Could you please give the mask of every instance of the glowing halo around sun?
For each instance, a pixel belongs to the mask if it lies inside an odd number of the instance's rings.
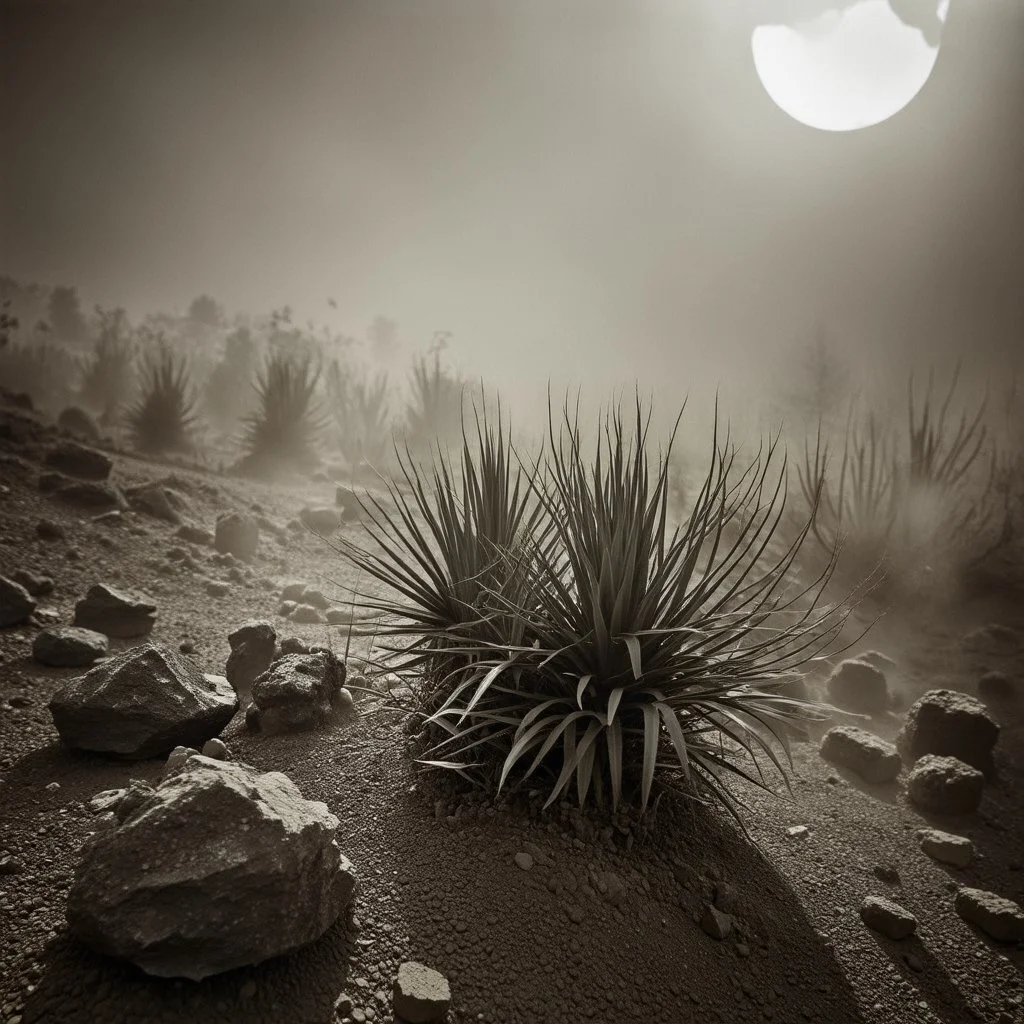
[[[929,45],[920,29],[905,24],[894,12],[888,0],[860,0],[845,8],[828,10],[812,19],[792,25],[762,24],[753,30],[751,44],[756,71],[769,97],[788,115],[808,126],[827,131],[850,131],[881,123],[906,107],[925,85],[937,60],[939,45]],[[938,0],[936,14],[944,25],[950,0]]]

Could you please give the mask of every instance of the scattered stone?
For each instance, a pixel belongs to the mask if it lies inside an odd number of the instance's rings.
[[[288,601],[282,601],[278,607],[277,612],[277,616],[288,619],[297,606],[295,602],[290,600]]]
[[[115,509],[93,516],[90,520],[93,524],[103,526],[120,526],[124,521],[124,517],[123,512],[119,509]],[[106,537],[101,537],[100,542],[109,542],[110,539]]]
[[[963,644],[966,649],[975,653],[990,654],[1013,654],[1018,651],[1020,644],[1020,639],[1015,629],[999,624],[988,624],[972,631],[964,637]]]
[[[206,741],[201,750],[202,755],[217,760],[225,760],[229,759],[229,753],[225,743],[220,739],[215,737]]]
[[[68,681],[56,692],[48,705],[61,740],[73,748],[110,754],[135,760],[164,755],[178,745],[192,746],[220,733],[238,709],[238,699],[226,681],[214,676],[204,676],[194,664],[171,649],[146,642],[115,657],[77,678]]]
[[[145,780],[131,779],[121,799],[111,808],[118,822],[123,822],[139,808],[148,801],[154,792],[153,786]]]
[[[131,638],[147,635],[152,629],[156,614],[156,606],[149,597],[143,594],[113,588],[105,584],[91,586],[84,598],[76,602],[73,625],[103,633],[110,637]]]
[[[787,827],[787,835],[791,838],[799,838],[803,839],[809,837],[809,828],[805,824]]]
[[[514,859],[517,866],[524,871],[528,871],[532,869],[534,865],[534,858],[528,853],[520,851],[516,853]]]
[[[22,569],[17,569],[11,575],[10,579],[24,587],[32,597],[46,596],[53,592],[55,585],[52,577],[37,575]]]
[[[53,627],[44,630],[37,634],[33,642],[32,650],[34,659],[41,664],[53,667],[64,667],[77,668],[90,666],[108,653],[109,641],[105,634],[92,630],[76,627]]]
[[[123,788],[104,790],[94,795],[90,800],[88,806],[89,810],[94,814],[101,814],[110,811],[114,811],[125,795],[127,790]]]
[[[917,926],[917,921],[913,914],[894,902],[884,897],[876,896],[869,896],[864,899],[860,911],[861,918],[868,927],[894,940],[901,940],[913,934]]]
[[[45,464],[62,473],[85,480],[94,481],[105,481],[109,477],[114,461],[106,454],[73,441],[62,441],[48,451],[44,459]]]
[[[888,710],[890,699],[885,673],[869,662],[857,659],[848,659],[841,662],[833,671],[826,683],[829,700],[838,707],[858,713],[878,714]]]
[[[863,729],[849,726],[838,726],[829,730],[823,738],[820,749],[821,756],[827,760],[852,770],[868,783],[881,784],[896,778],[902,767],[900,756],[895,747]]]
[[[230,592],[230,585],[226,582],[214,580],[208,580],[205,587],[206,595],[217,598],[227,596]]]
[[[71,406],[62,410],[57,419],[57,424],[60,429],[85,441],[95,443],[101,440],[100,432],[95,422],[89,414],[77,407]]]
[[[254,681],[252,688],[252,703],[246,714],[246,723],[269,735],[313,728],[326,724],[334,714],[346,676],[345,666],[331,652],[315,651],[307,654],[286,654],[276,661]]]
[[[395,1017],[406,1024],[438,1024],[446,1019],[451,1002],[451,995],[448,980],[444,975],[420,963],[408,961],[400,965],[393,989],[392,1006]]]
[[[175,537],[188,543],[203,547],[213,546],[215,538],[212,532],[194,524],[184,523],[178,529],[175,533]]]
[[[1014,697],[1017,692],[1013,681],[1006,673],[999,671],[989,671],[981,676],[978,686],[979,694],[985,699],[1005,700]]]
[[[334,532],[340,527],[342,519],[341,514],[337,509],[329,506],[319,507],[307,507],[302,509],[299,515],[300,522],[309,529],[318,534],[328,535]]]
[[[968,838],[935,829],[923,829],[918,832],[919,842],[922,850],[935,860],[961,868],[966,867],[974,857],[974,847],[972,841]]]
[[[0,856],[0,876],[6,876],[20,874],[25,871],[25,867],[22,861],[12,855],[6,854]]]
[[[71,481],[58,484],[53,490],[53,496],[59,500],[71,505],[83,508],[107,510],[122,509],[126,507],[126,501],[120,491],[109,482],[87,481]]]
[[[876,864],[872,869],[875,876],[888,884],[898,885],[902,882],[898,871],[890,865]]]
[[[260,529],[255,519],[245,513],[231,512],[221,514],[216,521],[214,544],[217,551],[223,554],[231,554],[240,559],[248,561],[254,557],[258,547]]]
[[[226,677],[239,695],[248,695],[256,678],[269,668],[273,659],[277,636],[272,624],[263,620],[250,620],[235,629],[228,637],[231,652],[228,658],[225,671]]]
[[[288,617],[293,622],[301,624],[317,624],[325,622],[325,618],[322,612],[314,606],[309,604],[297,604],[291,612]]]
[[[923,809],[937,813],[954,814],[965,814],[976,810],[980,803],[985,779],[981,772],[956,758],[927,755],[916,762],[907,779],[907,790],[911,801]]]
[[[910,763],[928,754],[954,757],[982,771],[989,771],[992,766],[992,753],[999,734],[999,727],[979,701],[964,693],[946,689],[928,691],[909,708],[906,720],[896,740],[896,744],[904,760]]]
[[[710,904],[705,904],[700,922],[702,930],[712,938],[721,941],[728,937],[733,927],[733,918],[728,914],[722,912]]]
[[[955,909],[962,919],[979,928],[994,940],[1007,943],[1024,941],[1024,911],[1017,903],[991,892],[974,888],[963,887],[958,890],[955,899]]]
[[[280,650],[282,655],[295,654],[310,654],[311,648],[301,637],[285,637],[280,644]]]
[[[66,540],[66,533],[62,525],[48,519],[40,519],[36,525],[36,533],[42,540]]]
[[[164,777],[176,772],[184,765],[188,758],[199,753],[195,748],[179,745],[174,748],[168,756],[164,769]]]
[[[35,609],[37,603],[25,587],[11,579],[0,575],[0,628],[6,628],[19,625],[27,621]]]
[[[347,994],[343,993],[336,998],[334,1005],[334,1013],[336,1018],[343,1018],[348,1016],[351,1012],[353,1008],[353,1001]]]
[[[143,805],[144,813],[133,814],[118,827],[98,834],[87,843],[68,898],[67,917],[71,932],[96,951],[130,960],[151,975],[196,980],[291,952],[320,937],[350,905],[356,882],[353,867],[337,846],[338,820],[323,803],[306,800],[285,775],[195,755],[176,774],[164,778]]]
[[[150,483],[126,491],[126,497],[130,507],[142,513],[175,525],[180,524],[182,518],[172,502],[168,492],[164,487],[157,483]]]
[[[322,611],[326,609],[330,606],[330,602],[323,592],[317,588],[313,587],[307,587],[303,592],[297,603],[302,604],[310,605]]]

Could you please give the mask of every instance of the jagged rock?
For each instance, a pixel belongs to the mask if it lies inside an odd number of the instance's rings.
[[[972,841],[968,838],[935,829],[923,829],[918,832],[919,842],[922,850],[934,860],[961,868],[966,867],[974,857],[974,847]]]
[[[135,510],[158,519],[177,525],[182,521],[179,513],[172,503],[167,490],[158,483],[151,483],[126,491],[126,497],[129,504]]]
[[[214,544],[217,551],[223,554],[230,554],[242,560],[249,561],[254,557],[258,548],[260,531],[257,522],[249,515],[237,512],[220,514],[216,522]]]
[[[71,747],[134,759],[162,756],[178,745],[201,745],[205,740],[220,733],[238,709],[238,699],[226,681],[217,676],[205,676],[191,661],[171,649],[146,642],[63,684],[48,704],[60,738]]]
[[[277,616],[288,619],[297,606],[295,601],[287,600],[280,603],[277,610]]]
[[[17,569],[11,574],[10,579],[24,587],[32,597],[46,596],[53,592],[55,586],[54,581],[51,577],[38,575],[22,569]]]
[[[923,809],[942,814],[965,814],[976,810],[982,797],[984,777],[981,772],[956,758],[927,755],[917,761],[907,778],[907,792],[912,802]]]
[[[392,1006],[395,1018],[407,1024],[438,1024],[446,1019],[450,1007],[451,997],[449,984],[444,975],[420,963],[408,961],[401,964],[393,987]]]
[[[829,730],[823,738],[820,749],[821,756],[827,760],[851,770],[869,783],[878,784],[893,780],[899,773],[902,766],[900,757],[895,747],[866,731],[855,727],[839,726]]]
[[[123,788],[104,790],[94,795],[90,800],[88,804],[89,811],[95,814],[101,814],[113,811],[125,796],[127,790]]]
[[[192,747],[179,745],[174,748],[168,756],[165,765],[163,774],[165,778],[175,773],[185,764],[189,757],[199,753],[199,750]]]
[[[327,723],[334,713],[346,676],[345,666],[329,652],[316,651],[308,654],[286,654],[276,661],[254,681],[252,689],[252,715],[247,711],[247,723],[268,734],[314,728]]]
[[[62,473],[85,480],[104,481],[109,477],[114,461],[104,453],[73,441],[62,441],[47,452],[44,460],[45,464]]]
[[[864,899],[860,911],[861,918],[867,926],[893,940],[901,940],[915,933],[917,923],[915,916],[898,904],[884,897],[876,896],[869,896]]]
[[[326,535],[334,532],[341,526],[341,513],[335,508],[329,506],[319,507],[310,507],[306,506],[300,511],[299,518],[301,523],[309,529],[317,533]]]
[[[1024,941],[1024,910],[1016,903],[991,892],[974,888],[964,887],[957,891],[955,899],[955,909],[963,919],[979,928],[994,940],[1007,943]]]
[[[983,704],[967,694],[947,689],[936,689],[926,693],[911,706],[903,726],[896,739],[896,745],[903,759],[909,763],[929,754],[954,757],[982,771],[990,771],[992,767],[992,753],[999,734],[999,727],[989,715]]]
[[[215,538],[212,532],[194,524],[185,523],[181,525],[175,533],[176,537],[186,542],[200,546],[213,546]]]
[[[723,940],[732,932],[733,920],[729,914],[722,912],[710,904],[705,904],[700,923],[702,930],[711,937],[719,941]]]
[[[250,620],[237,628],[227,637],[231,649],[225,671],[228,680],[239,695],[249,693],[256,678],[269,668],[273,659],[277,639],[276,632],[271,623],[261,620]]]
[[[0,576],[0,629],[19,625],[28,620],[36,607],[36,602],[24,586],[6,577]]]
[[[310,646],[301,637],[292,636],[281,639],[280,646],[280,651],[281,655],[296,654],[309,654],[311,650]]]
[[[140,593],[116,589],[105,584],[98,584],[91,587],[84,598],[77,602],[75,608],[74,625],[106,634],[111,637],[124,638],[134,638],[148,634],[152,629],[156,615],[156,606],[148,596]]]
[[[857,659],[846,659],[835,668],[827,681],[828,701],[841,708],[863,714],[878,714],[888,709],[890,700],[886,677],[883,671],[868,662]]]
[[[353,866],[337,847],[338,820],[323,803],[305,800],[295,785],[280,772],[261,773],[250,766],[193,755],[115,828],[100,833],[87,843],[68,898],[67,917],[71,933],[97,951],[129,960],[151,975],[197,980],[293,951],[319,938],[351,904],[356,882]]]
[[[107,636],[96,631],[77,627],[53,627],[41,631],[33,640],[33,658],[41,664],[53,667],[88,667],[100,658],[105,657],[109,648],[109,642]]]

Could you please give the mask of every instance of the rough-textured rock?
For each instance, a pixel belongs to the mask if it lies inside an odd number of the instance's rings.
[[[909,763],[929,754],[954,757],[982,771],[990,771],[992,767],[992,753],[999,734],[999,727],[979,701],[967,694],[947,689],[936,689],[926,693],[909,708],[905,722],[896,739],[896,744],[904,760]]]
[[[289,580],[283,586],[280,597],[283,602],[292,602],[296,604],[301,600],[303,593],[307,590],[308,585],[305,581],[299,580]]]
[[[330,506],[312,507],[307,506],[302,509],[299,516],[300,522],[309,529],[316,533],[326,535],[334,532],[341,526],[342,516],[338,509]]]
[[[229,756],[228,750],[224,742],[220,739],[215,737],[210,739],[203,745],[201,753],[205,756],[218,760],[226,760]]]
[[[337,846],[338,821],[323,803],[305,800],[294,784],[280,772],[261,773],[245,765],[193,755],[115,829],[102,832],[87,844],[68,898],[67,917],[71,932],[95,950],[130,960],[152,975],[199,979],[296,950],[320,937],[350,905],[356,883],[353,867]]]
[[[827,760],[852,770],[867,782],[877,784],[893,780],[899,773],[903,764],[895,747],[866,731],[855,727],[839,726],[829,730],[823,738],[820,749],[821,756]]]
[[[406,1024],[436,1024],[445,1020],[451,1003],[450,985],[444,975],[420,963],[408,961],[401,964],[393,986],[392,1007],[395,1017]]]
[[[24,586],[6,577],[0,576],[0,629],[15,626],[27,621],[36,607],[36,602]]]
[[[291,611],[288,617],[291,621],[301,624],[320,624],[326,621],[323,613],[316,607],[310,604],[300,603],[295,606]]]
[[[213,546],[215,538],[212,532],[194,524],[186,523],[181,525],[175,533],[176,537],[186,542],[200,546]]]
[[[867,926],[893,940],[901,940],[913,934],[917,925],[915,916],[898,904],[884,897],[876,896],[869,896],[864,899],[860,911],[861,918]]]
[[[956,892],[955,907],[958,913],[963,919],[979,928],[994,940],[1007,943],[1024,941],[1024,910],[1016,903],[991,892],[974,888],[963,887]]]
[[[40,519],[36,525],[36,534],[41,539],[49,541],[62,540],[66,540],[66,532],[63,526],[60,524],[48,519]]]
[[[59,483],[52,490],[53,496],[59,500],[77,507],[95,510],[104,510],[123,509],[127,507],[127,502],[118,488],[108,482],[82,480]]]
[[[838,707],[855,712],[867,714],[878,714],[887,710],[891,703],[885,673],[869,662],[858,659],[848,659],[841,662],[834,670],[827,681],[828,700]]]
[[[258,548],[260,531],[256,520],[247,514],[236,512],[230,512],[218,516],[215,529],[214,545],[217,551],[223,554],[230,554],[240,559],[248,561],[254,557]]]
[[[974,857],[974,847],[972,841],[968,838],[935,829],[921,829],[918,834],[919,843],[924,852],[937,861],[961,868],[966,867]]]
[[[984,776],[980,771],[953,757],[926,755],[916,762],[907,779],[907,792],[912,802],[923,809],[942,814],[965,814],[976,810],[981,800],[984,784]]]
[[[720,941],[728,937],[733,927],[733,920],[730,915],[721,911],[710,904],[705,904],[700,922],[702,930],[711,937]]]
[[[85,480],[104,481],[109,477],[113,464],[112,459],[104,453],[73,441],[63,441],[49,450],[44,459],[45,464],[62,473]]]
[[[24,587],[32,597],[46,596],[53,592],[55,585],[54,581],[51,577],[39,575],[23,569],[18,569],[11,573],[10,579]]]
[[[346,678],[345,666],[332,653],[321,651],[284,655],[254,681],[252,689],[253,703],[247,713],[247,723],[268,734],[313,728],[327,723],[333,714]]]
[[[116,589],[105,584],[91,586],[84,598],[77,602],[75,608],[74,625],[106,634],[111,637],[124,638],[134,638],[146,635],[151,631],[156,617],[156,606],[148,596],[131,591]]]
[[[238,709],[238,698],[224,679],[205,675],[188,659],[168,648],[146,643],[120,654],[82,676],[68,681],[55,693],[48,706],[61,739],[71,747],[134,759],[163,756],[179,745],[195,746],[220,733]]]
[[[53,627],[41,631],[33,641],[33,658],[41,664],[53,667],[88,667],[108,653],[109,643],[107,636],[96,631],[77,627]]]
[[[255,679],[269,668],[273,659],[277,637],[273,625],[263,620],[251,620],[244,623],[229,634],[228,639],[231,650],[227,662],[225,672],[227,678],[237,693],[246,695],[250,692]]]
[[[167,490],[158,483],[151,483],[126,491],[126,498],[130,507],[139,512],[176,525],[181,522],[181,517],[171,500]]]
[[[303,592],[297,603],[302,604],[310,605],[322,611],[327,609],[331,603],[321,590],[312,586],[308,586]]]

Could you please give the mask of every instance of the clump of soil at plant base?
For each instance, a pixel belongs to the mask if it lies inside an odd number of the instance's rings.
[[[445,973],[453,988],[450,1021],[801,1022],[1011,1021],[1020,1017],[1024,952],[987,942],[956,915],[951,887],[955,882],[1024,900],[1024,700],[992,707],[1001,727],[995,778],[986,787],[979,814],[952,821],[928,820],[909,805],[896,783],[873,788],[819,758],[816,734],[795,746],[794,793],[773,798],[749,787],[748,843],[720,811],[693,811],[666,796],[641,829],[556,806],[542,815],[528,794],[496,804],[458,790],[448,778],[417,773],[410,761],[403,713],[369,714],[373,698],[356,695],[360,716],[342,730],[269,737],[247,732],[239,714],[223,734],[232,756],[262,769],[285,771],[307,798],[322,800],[343,822],[344,847],[360,878],[354,917],[295,955],[192,984],[152,979],[123,964],[94,955],[65,937],[64,903],[81,844],[96,824],[85,803],[98,791],[161,777],[162,760],[126,764],[61,750],[46,705],[59,682],[75,671],[43,668],[30,658],[37,625],[0,631],[0,1002],[0,1022],[213,1021],[329,1022],[342,992],[367,1019],[389,1020],[391,983],[402,960],[415,959]],[[38,608],[66,625],[79,598],[96,582],[144,591],[159,605],[151,640],[187,648],[203,671],[223,673],[230,631],[249,618],[268,618],[281,633],[344,650],[346,628],[286,623],[276,617],[282,579],[304,579],[324,590],[357,583],[315,535],[282,529],[303,507],[332,504],[333,483],[277,486],[176,469],[189,504],[186,519],[210,529],[222,511],[250,511],[282,527],[280,537],[263,530],[255,562],[241,566],[217,557],[215,549],[191,546],[187,562],[167,557],[181,543],[172,525],[133,511],[105,524],[39,494],[36,486],[45,428],[25,425],[15,450],[6,449],[0,510],[0,575],[22,568],[56,581]],[[919,606],[886,615],[862,645],[890,654],[900,666],[893,685],[904,707],[927,689],[948,687],[974,694],[985,671],[1024,678],[1021,652],[972,650],[961,637],[988,622],[1024,629],[1024,604],[975,601],[950,608]],[[866,895],[887,896],[917,916],[916,936],[896,943],[865,929],[858,912]],[[980,855],[965,869],[947,869],[921,852],[916,830],[931,825],[970,837]],[[167,465],[117,457],[111,479],[122,489],[167,477]],[[737,927],[719,942],[698,923],[707,903],[727,904]],[[891,741],[901,719],[892,713],[871,721],[872,731]],[[66,540],[40,538],[36,524],[46,518],[63,529]],[[612,874],[623,883],[616,903],[594,883]],[[210,579],[227,584],[225,596],[208,596]],[[114,640],[112,653],[135,642]]]

